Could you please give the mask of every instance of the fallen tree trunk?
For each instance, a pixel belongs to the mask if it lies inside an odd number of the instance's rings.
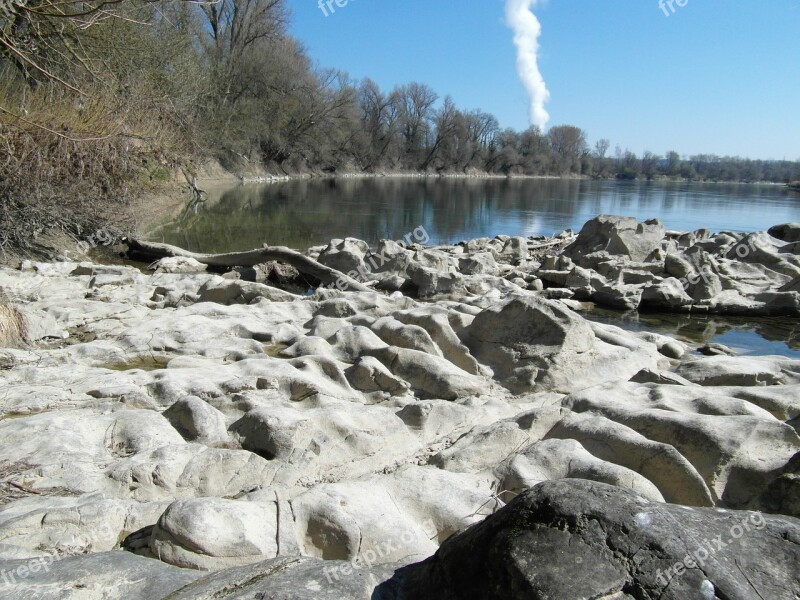
[[[573,242],[578,236],[574,235],[567,238],[554,239],[548,242],[535,245],[529,245],[528,248],[529,251],[534,251],[562,244],[568,244]]]
[[[214,267],[250,267],[271,261],[277,261],[291,265],[301,273],[315,278],[324,284],[333,285],[342,290],[361,291],[376,291],[344,273],[321,264],[315,260],[287,247],[269,246],[249,251],[220,254],[204,254],[192,252],[167,244],[130,239],[123,240],[128,247],[128,257],[149,262],[168,257],[180,257],[191,258],[203,264]]]

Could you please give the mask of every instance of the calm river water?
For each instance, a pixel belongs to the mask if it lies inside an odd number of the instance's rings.
[[[354,237],[373,242],[383,238],[397,239],[423,225],[435,244],[499,235],[548,235],[569,228],[578,230],[586,220],[603,213],[634,216],[641,220],[658,216],[669,229],[691,230],[706,227],[713,230],[754,231],[779,223],[800,220],[800,195],[778,186],[720,184],[593,181],[588,180],[355,178],[351,179],[300,180],[264,185],[243,185],[213,194],[205,206],[187,216],[181,224],[164,229],[158,236],[163,241],[196,251],[217,252],[252,249],[265,243],[303,249],[328,242],[331,238]]]
[[[467,239],[499,235],[549,235],[565,229],[579,230],[585,221],[600,213],[633,216],[641,220],[654,217],[660,218],[668,229],[691,230],[706,227],[714,231],[761,231],[777,223],[800,222],[800,195],[778,186],[657,182],[590,181],[586,180],[356,178],[301,180],[263,185],[245,185],[213,193],[207,202],[183,216],[181,222],[162,229],[151,238],[203,253],[254,249],[266,243],[302,249],[327,243],[332,238],[355,237],[373,243],[382,238],[398,239],[422,225],[429,234],[431,244],[452,243]],[[780,354],[800,358],[800,333],[795,319],[701,319],[670,315],[647,316],[600,312],[592,318],[611,321],[626,327],[661,331],[693,342],[719,341],[748,354]]]

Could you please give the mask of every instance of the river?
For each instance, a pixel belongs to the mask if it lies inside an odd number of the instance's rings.
[[[542,179],[363,178],[293,180],[265,185],[242,185],[213,193],[205,205],[187,215],[183,222],[164,229],[159,236],[163,241],[196,251],[217,252],[252,249],[265,243],[303,249],[328,242],[331,238],[354,237],[374,242],[382,238],[396,239],[422,225],[431,237],[431,244],[451,243],[473,238],[499,235],[547,235],[569,228],[578,231],[584,222],[600,213],[634,216],[641,220],[658,216],[668,229],[691,230],[705,227],[712,230],[753,231],[783,222],[800,221],[800,195],[781,186],[663,182],[631,182]]]

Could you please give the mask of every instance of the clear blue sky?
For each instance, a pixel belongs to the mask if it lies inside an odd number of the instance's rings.
[[[682,154],[708,153],[800,160],[800,0],[690,0],[667,18],[656,0],[547,0],[535,9],[542,26],[539,66],[551,93],[549,126],[569,123],[586,129],[591,143],[602,137],[640,154],[645,149],[661,154],[673,148]],[[414,80],[430,85],[442,96],[451,95],[462,109],[480,108],[497,116],[502,126],[523,129],[528,126],[528,100],[515,69],[516,56],[511,32],[504,24],[504,0],[353,0],[326,18],[315,0],[288,0],[293,12],[291,30],[320,65],[345,70],[354,78],[371,77],[385,89]]]

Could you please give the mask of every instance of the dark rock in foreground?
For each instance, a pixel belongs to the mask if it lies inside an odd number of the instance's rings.
[[[155,560],[143,558],[127,552],[107,552],[82,556],[60,557],[49,555],[16,560],[0,560],[0,597],[4,600],[53,600],[65,598],[145,600],[160,599],[202,576],[201,572],[177,568]]]
[[[495,515],[458,536],[446,541],[432,559],[398,570],[393,580],[380,586],[380,597],[423,600],[554,599],[564,600],[592,598],[684,599],[715,599],[740,600],[760,598],[796,600],[800,595],[800,521],[791,518],[768,516],[753,512],[698,509],[650,502],[629,491],[600,483],[581,480],[546,481],[521,495]]]

